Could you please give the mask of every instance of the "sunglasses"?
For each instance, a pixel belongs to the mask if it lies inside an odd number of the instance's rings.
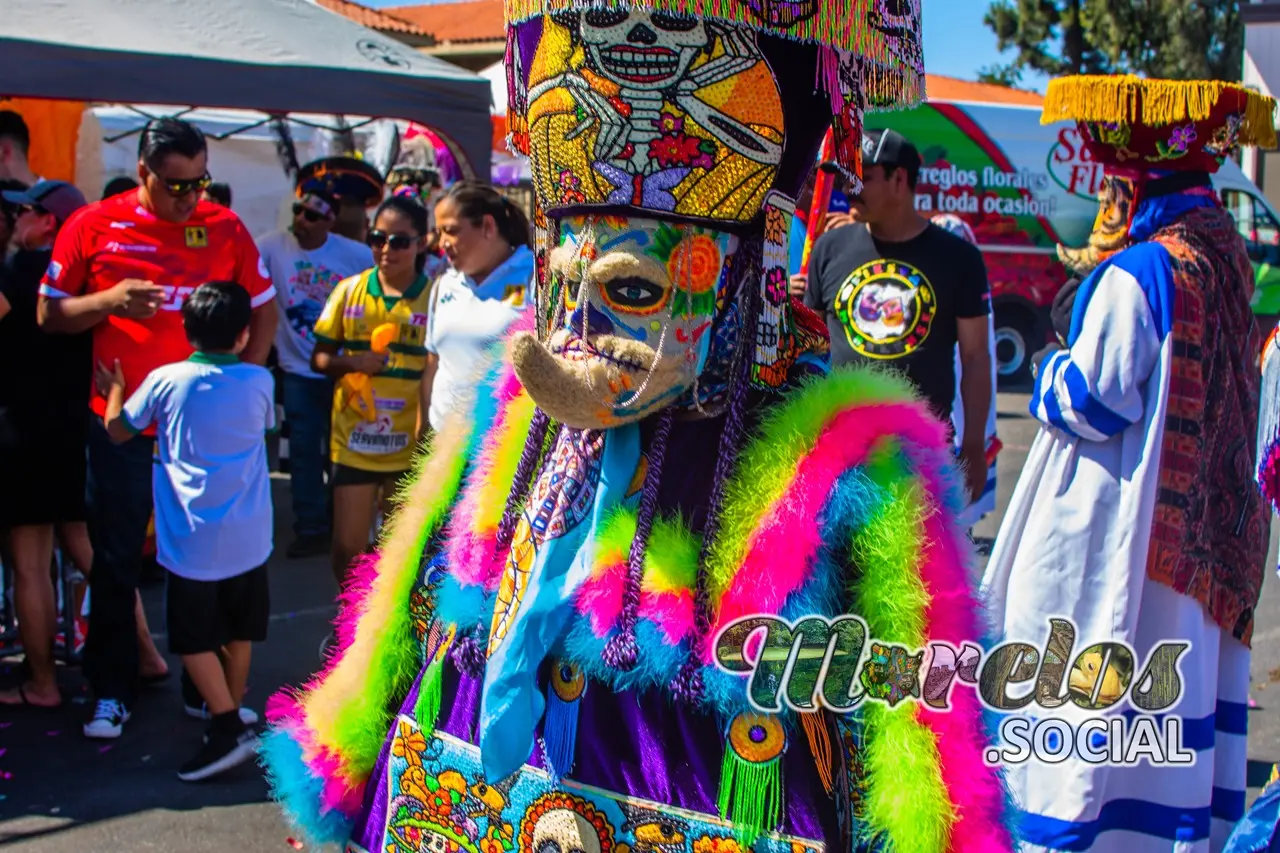
[[[411,248],[416,241],[416,238],[401,234],[394,234],[390,235],[380,230],[375,230],[368,233],[367,243],[372,249],[379,250],[388,245],[392,250],[401,251]]]
[[[302,203],[295,203],[292,207],[293,216],[295,217],[302,215],[306,221],[314,223],[325,220],[327,217],[320,213],[304,206]]]
[[[176,180],[168,180],[153,171],[151,173],[162,185],[168,194],[174,197],[181,197],[196,192],[200,192],[208,188],[213,182],[211,175],[207,172],[201,177],[196,179]]]

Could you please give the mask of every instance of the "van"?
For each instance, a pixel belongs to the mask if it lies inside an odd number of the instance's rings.
[[[917,188],[916,208],[924,216],[955,213],[972,227],[986,261],[994,316],[997,368],[1001,386],[1023,384],[1030,379],[1031,357],[1050,340],[1049,306],[1069,274],[1057,258],[1056,245],[1085,246],[1098,211],[1097,195],[1103,176],[1102,165],[1091,160],[1075,124],[1042,125],[1040,107],[938,100],[907,111],[866,114],[866,129],[893,128],[911,141],[921,153],[923,163]],[[1229,159],[1213,177],[1214,187],[1233,216],[1254,264],[1257,284],[1252,308],[1259,319],[1273,323],[1280,312],[1280,216],[1234,162]]]

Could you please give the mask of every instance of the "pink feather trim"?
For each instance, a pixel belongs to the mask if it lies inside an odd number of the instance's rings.
[[[497,414],[484,439],[477,462],[456,506],[446,542],[446,556],[451,575],[463,586],[483,585],[487,590],[497,589],[507,552],[498,553],[495,525],[494,530],[482,530],[479,518],[479,498],[502,447],[503,429],[511,403],[519,395],[522,387],[509,362],[504,362],[501,375],[496,386]]]
[[[325,672],[332,668],[354,641],[358,623],[378,574],[379,555],[377,551],[355,557],[349,567],[345,584],[338,598],[339,610],[335,620],[336,646],[330,653]]]
[[[920,720],[936,734],[942,778],[958,816],[953,826],[949,853],[1007,853],[1013,849],[1013,841],[1003,821],[1005,798],[997,769],[986,766],[983,756],[987,747],[982,708],[974,689],[953,690],[950,710],[940,711],[919,704]],[[970,591],[970,582],[955,523],[943,509],[930,513],[924,524],[925,547],[920,562],[921,576],[929,596],[925,614],[927,640],[948,642],[958,649],[965,642],[977,642],[982,636],[977,617],[978,607]],[[945,487],[936,458],[921,465],[937,508]]]
[[[921,404],[893,403],[853,407],[834,416],[822,431],[810,452],[799,460],[794,477],[780,498],[768,509],[748,541],[745,559],[722,597],[716,624],[702,650],[703,661],[709,665],[713,662],[714,639],[722,629],[738,619],[759,613],[778,613],[788,596],[799,590],[809,578],[815,558],[822,545],[820,515],[840,475],[865,462],[875,445],[885,439],[898,439],[927,447],[947,445],[943,424],[932,418]]]
[[[1265,449],[1262,458],[1259,462],[1258,481],[1261,493],[1275,511],[1280,512],[1280,438],[1272,440]]]
[[[578,592],[575,601],[576,610],[589,617],[593,632],[598,638],[606,637],[621,617],[627,566],[625,562],[612,562],[604,567],[596,566],[592,576]],[[642,590],[638,614],[641,619],[648,620],[661,630],[670,644],[679,644],[692,632],[694,624],[693,596],[687,589],[676,592],[655,592]]]
[[[301,696],[318,686],[335,667],[354,640],[356,628],[377,574],[378,554],[359,555],[351,564],[346,583],[338,598],[339,610],[334,622],[337,641],[330,649],[324,665],[300,690],[285,686],[266,701],[265,713],[267,721],[278,726],[289,726],[297,729],[297,734],[308,732],[308,743],[310,730],[305,723],[305,712],[302,707]]]

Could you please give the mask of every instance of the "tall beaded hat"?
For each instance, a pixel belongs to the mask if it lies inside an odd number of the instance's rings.
[[[834,164],[855,189],[860,189],[863,110],[910,107],[922,98],[921,0],[593,0],[507,0],[508,144],[530,158],[536,202],[538,337],[546,341],[566,307],[554,250],[571,241],[578,256],[596,252],[599,234],[564,238],[565,226],[578,231],[638,218],[665,222],[671,251],[658,259],[688,287],[685,305],[714,298],[719,309],[712,325],[713,351],[692,359],[709,375],[685,403],[700,407],[721,398],[730,383],[715,368],[735,347],[731,319],[748,297],[758,321],[751,379],[756,388],[777,389],[796,373],[807,338],[822,338],[821,324],[792,306],[787,291],[787,236],[796,197],[814,164],[825,133],[834,135]],[[705,239],[694,247],[689,226],[713,230],[718,252]],[[759,299],[740,286],[746,277],[757,278]],[[635,406],[621,419],[648,414],[644,406]],[[674,338],[701,328],[692,318],[689,329],[674,331]],[[729,269],[729,254],[737,253],[736,269]]]
[[[856,185],[860,177],[862,115],[867,106],[891,108],[915,104],[922,97],[924,73],[920,43],[920,0],[657,0],[586,2],[581,0],[507,0],[508,139],[515,150],[530,157],[538,203],[549,216],[605,210],[723,223],[749,223],[759,212],[765,195],[774,188],[794,197],[809,172],[825,131],[834,130],[837,164]]]

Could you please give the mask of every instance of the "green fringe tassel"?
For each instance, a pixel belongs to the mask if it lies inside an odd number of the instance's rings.
[[[429,738],[433,733],[441,708],[442,698],[443,664],[442,657],[438,657],[428,667],[423,676],[414,710],[414,716],[424,736]]]
[[[781,820],[783,807],[782,788],[782,766],[781,755],[767,762],[749,762],[738,755],[730,745],[726,744],[718,798],[718,808],[722,818],[733,823],[739,845],[748,850],[761,835],[775,831]]]

